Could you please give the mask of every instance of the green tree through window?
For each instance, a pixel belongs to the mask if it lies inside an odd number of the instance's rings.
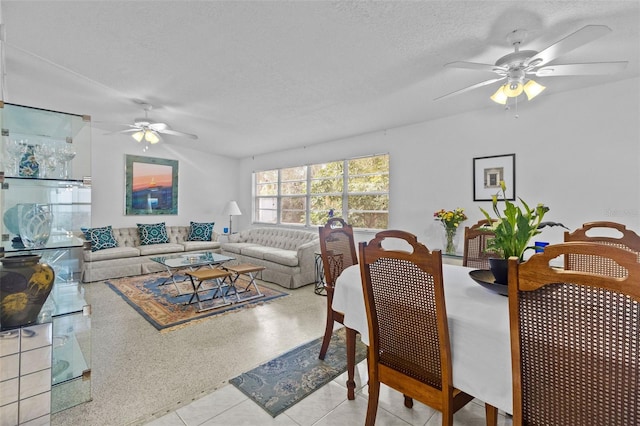
[[[389,177],[389,156],[386,154],[339,161],[264,171],[254,173],[255,190],[254,205],[254,223],[261,223],[291,225],[318,226],[325,223],[331,215],[344,218],[356,228],[377,229],[387,229],[388,223]]]

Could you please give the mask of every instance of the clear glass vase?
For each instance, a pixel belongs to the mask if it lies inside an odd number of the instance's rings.
[[[444,254],[455,255],[457,250],[457,245],[456,236],[457,228],[453,227],[448,227],[444,226],[444,239],[443,243],[444,247]]]
[[[52,204],[45,204],[30,203],[28,204],[18,204],[18,224],[20,237],[25,248],[30,249],[37,249],[45,247],[50,237],[53,221]]]

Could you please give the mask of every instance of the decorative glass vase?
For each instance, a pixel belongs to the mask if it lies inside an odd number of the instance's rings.
[[[34,145],[27,145],[26,150],[22,156],[19,163],[19,177],[39,178],[39,164],[37,161],[35,156]]]
[[[53,220],[52,204],[18,204],[18,224],[20,237],[25,248],[30,249],[37,249],[45,247],[50,237]]]
[[[444,237],[444,244],[445,248],[444,250],[445,254],[454,255],[456,254],[457,248],[456,236],[457,228],[453,227],[446,227],[445,225],[444,230],[445,230]]]

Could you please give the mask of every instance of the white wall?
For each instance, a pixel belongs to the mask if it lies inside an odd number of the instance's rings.
[[[617,83],[597,86],[584,90],[553,94],[551,88],[534,100],[520,105],[517,120],[513,110],[506,112],[496,105],[475,112],[282,152],[248,158],[239,163],[237,200],[243,212],[251,212],[251,175],[253,171],[336,160],[363,155],[388,152],[390,156],[391,190],[389,227],[413,232],[431,248],[441,247],[441,230],[432,215],[435,210],[463,207],[470,218],[464,225],[469,225],[482,218],[478,207],[490,208],[490,202],[473,202],[472,159],[476,157],[516,153],[516,194],[532,206],[540,202],[551,208],[544,220],[558,221],[573,229],[588,221],[609,220],[624,223],[630,228],[640,231],[640,181],[638,172],[640,136],[640,79],[635,78]],[[562,228],[547,228],[536,240],[560,242],[564,236]],[[238,229],[252,226],[250,213],[240,217]],[[359,239],[368,239],[371,235],[360,235]]]
[[[146,152],[142,152],[142,146],[126,135],[104,135],[105,131],[93,128],[92,137],[92,226],[135,227],[137,223],[154,223],[164,221],[168,225],[188,225],[190,221],[216,221],[215,229],[218,233],[228,224],[229,217],[221,215],[224,205],[236,196],[239,187],[235,178],[238,161],[224,157],[203,153],[197,150],[198,144],[205,142],[188,140],[156,144]],[[179,160],[178,215],[142,215],[128,216],[124,214],[125,196],[125,154]]]

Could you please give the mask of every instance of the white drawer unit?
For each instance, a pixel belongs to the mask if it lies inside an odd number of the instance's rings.
[[[51,401],[52,332],[52,322],[0,332],[0,426],[12,426],[26,424],[46,424],[50,423]]]

